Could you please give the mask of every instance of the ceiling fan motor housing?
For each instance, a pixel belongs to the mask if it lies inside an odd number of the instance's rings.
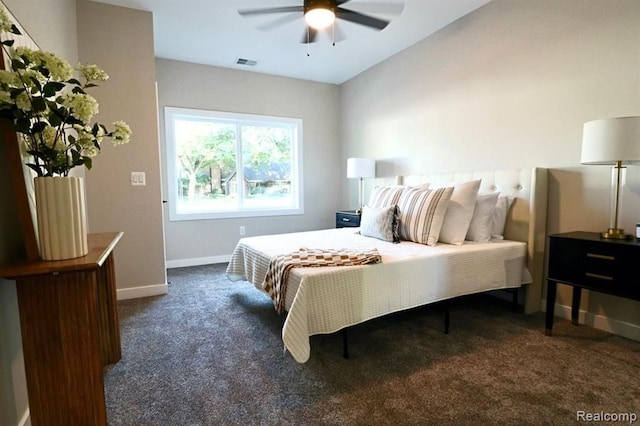
[[[324,9],[329,10],[335,14],[336,2],[333,0],[304,0],[304,15],[311,10],[316,9]]]

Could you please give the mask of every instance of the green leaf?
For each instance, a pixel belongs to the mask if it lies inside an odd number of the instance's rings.
[[[27,163],[26,165],[30,168],[36,172],[39,177],[42,177],[43,175],[41,168],[35,165],[36,164]]]
[[[15,24],[12,24],[10,31],[12,33],[18,35],[22,35],[22,34]]]
[[[98,87],[98,85],[93,83],[89,83],[84,86],[86,88]]]
[[[42,121],[37,121],[39,122],[34,123],[32,127],[32,134],[40,133],[47,127],[47,123]]]
[[[50,110],[50,112],[48,115],[48,120],[51,126],[53,127],[57,127],[63,123],[63,120],[58,116],[54,110]]]
[[[38,91],[42,92],[42,86],[40,82],[36,77],[33,77],[30,79],[34,85],[37,89]],[[36,93],[36,92],[32,90],[32,93]]]
[[[81,82],[78,80],[74,78],[67,80],[67,83],[71,84],[80,85],[81,85]]]
[[[92,158],[88,157],[84,157],[85,161],[84,163],[85,167],[89,170],[91,170],[92,166]]]
[[[46,83],[42,90],[44,96],[49,97],[54,96],[57,92],[62,90],[65,86],[65,84],[61,82],[55,82],[51,81]]]
[[[26,65],[21,60],[14,58],[11,61],[11,67],[14,71],[27,69],[26,68]]]
[[[85,124],[84,122],[72,116],[68,116],[66,120],[67,123],[72,125],[76,124],[84,126]]]
[[[2,44],[6,46],[10,46],[9,47],[13,46],[13,45],[15,41],[13,40],[4,40],[6,41],[2,41]]]
[[[43,98],[39,96],[37,97],[33,97],[31,102],[32,108],[34,112],[43,112],[47,110],[47,105],[44,98]]]
[[[26,134],[30,135],[31,133],[31,124],[29,119],[27,118],[17,118],[15,122],[16,131]]]
[[[78,94],[86,94],[86,92],[80,87],[74,87],[72,90],[73,93]]]

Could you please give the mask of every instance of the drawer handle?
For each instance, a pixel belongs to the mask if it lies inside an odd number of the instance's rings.
[[[588,277],[609,281],[613,281],[613,277],[602,275],[591,273],[588,272],[584,274]]]
[[[615,257],[613,256],[603,255],[591,253],[587,253],[587,257],[600,259],[609,260],[615,260]]]
[[[350,222],[350,219],[348,218],[343,218],[341,219],[345,222]]]

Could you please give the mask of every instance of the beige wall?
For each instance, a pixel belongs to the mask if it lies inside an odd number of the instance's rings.
[[[209,261],[224,258],[230,254],[240,237],[239,226],[245,226],[247,236],[298,231],[332,227],[335,219],[335,210],[339,205],[339,189],[341,172],[346,166],[346,161],[339,160],[339,87],[332,85],[254,73],[167,60],[157,58],[156,65],[158,87],[163,155],[162,167],[166,169],[163,107],[170,106],[299,118],[303,120],[304,215],[168,222],[168,209],[165,219],[167,259],[171,262]],[[163,186],[167,188],[166,180]]]
[[[16,294],[15,283],[0,279],[0,425],[16,425],[26,419],[28,404]],[[77,61],[77,46],[75,0],[49,0],[45,2],[38,0],[2,0],[5,5],[42,49],[55,52],[73,63]],[[22,253],[22,234],[18,231],[19,226],[14,207],[13,194],[9,186],[4,148],[0,148],[0,262],[9,261]]]
[[[166,282],[162,218],[162,208],[155,80],[155,65],[153,43],[153,22],[151,13],[85,1],[78,1],[78,23],[79,55],[82,62],[95,63],[108,72],[110,79],[92,92],[100,102],[99,120],[105,124],[122,119],[131,126],[133,134],[131,144],[114,147],[106,140],[92,170],[86,172],[89,232],[124,231],[124,237],[115,252],[116,269],[119,297],[131,297],[140,294],[166,292]],[[146,173],[146,186],[131,186],[131,175],[133,171]]]
[[[458,171],[540,166],[551,168],[548,232],[553,233],[579,229],[598,231],[608,226],[609,171],[607,167],[580,166],[582,124],[588,120],[617,116],[640,115],[640,3],[636,0],[494,0],[482,8],[344,84],[341,91],[343,157],[365,155],[378,159],[378,174],[389,176],[406,173]],[[582,307],[593,313],[633,324],[640,326],[640,303],[598,294],[591,294],[584,298]],[[631,232],[635,221],[640,221],[640,167],[629,167],[627,192],[624,201],[622,226]],[[560,303],[570,305],[569,292],[561,291]],[[343,189],[343,202],[349,194]]]
[[[113,149],[108,143],[87,177],[90,231],[125,230],[125,237],[116,252],[118,286],[132,296],[138,288],[161,287],[165,285],[160,172],[154,80],[157,72],[161,105],[300,117],[304,119],[305,216],[182,222],[166,222],[168,259],[175,260],[229,255],[239,237],[238,226],[245,225],[249,235],[332,227],[335,208],[353,207],[357,187],[344,176],[347,156],[370,156],[377,159],[379,175],[391,176],[403,173],[541,166],[551,168],[549,219],[549,233],[576,229],[599,230],[607,226],[608,169],[579,165],[581,131],[584,121],[611,116],[640,115],[640,3],[636,0],[496,0],[340,87],[158,59],[154,65],[151,14],[79,0],[77,8],[77,34],[75,0],[3,0],[42,48],[57,52],[74,63],[77,58],[102,66],[112,78],[95,92],[101,106],[100,121],[126,120],[134,129],[133,144]],[[24,416],[27,406],[14,284],[0,280],[0,424],[14,425]],[[584,298],[583,308],[640,327],[639,303],[596,294]],[[0,175],[0,262],[20,251],[20,236],[16,234],[12,200]],[[623,209],[623,226],[629,230],[640,217],[640,167],[630,167]],[[131,187],[130,171],[146,171],[147,187]],[[562,292],[560,302],[569,305],[568,292]]]

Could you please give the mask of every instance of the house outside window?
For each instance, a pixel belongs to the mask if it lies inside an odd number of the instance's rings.
[[[239,217],[303,214],[302,169],[302,119],[169,107],[165,107],[165,120],[169,201],[169,219],[173,221]]]

